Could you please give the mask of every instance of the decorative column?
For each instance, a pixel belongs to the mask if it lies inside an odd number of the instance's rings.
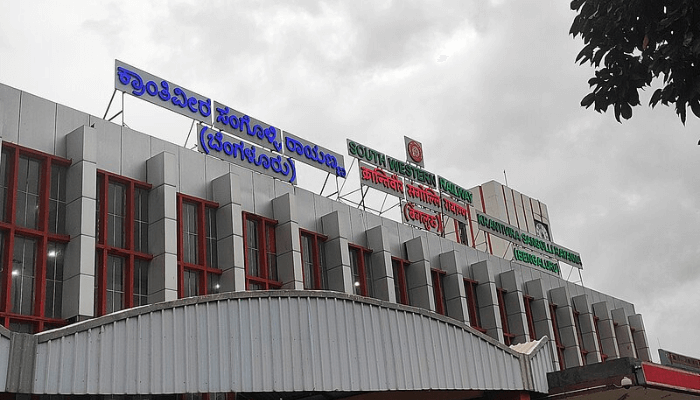
[[[441,269],[447,273],[444,279],[445,287],[443,288],[446,300],[446,312],[448,316],[469,324],[469,315],[463,277],[461,271],[463,267],[459,254],[455,250],[438,255]]]
[[[326,215],[321,218],[323,234],[329,238],[325,243],[328,283],[329,289],[350,294],[354,293],[352,283],[352,273],[350,263],[350,258],[347,238],[350,232],[350,219],[348,215],[339,211],[335,211]]]
[[[424,236],[419,236],[406,242],[405,243],[409,265],[406,269],[406,278],[408,290],[409,304],[432,311],[436,310],[433,294],[430,260],[428,260],[427,241]]]
[[[628,318],[631,330],[633,330],[632,334],[636,352],[639,359],[643,361],[651,361],[651,355],[649,347],[641,314],[632,315]]]
[[[587,295],[583,294],[572,298],[573,305],[575,310],[578,314],[579,326],[582,343],[578,343],[587,351],[585,362],[587,364],[597,363],[602,361],[600,349],[597,338],[595,329],[594,316],[588,303]]]
[[[222,270],[221,283],[221,290],[225,292],[234,291],[245,291],[245,273],[242,211],[240,189],[240,179],[238,175],[230,173],[220,176],[212,181],[213,200],[219,204],[217,212],[217,245],[219,266]]]
[[[553,362],[555,370],[560,370],[561,368],[557,355],[557,351],[549,306],[549,301],[545,295],[545,290],[541,279],[537,279],[525,282],[525,287],[527,294],[533,298],[531,306],[533,321],[537,338],[540,339],[544,336],[547,336],[553,353]]]
[[[504,342],[502,325],[500,317],[500,312],[498,302],[497,291],[494,274],[489,261],[485,260],[471,265],[471,269],[472,275],[477,282],[476,293],[479,305],[479,313],[481,320],[481,327],[487,331],[486,334],[502,343]]]
[[[612,318],[615,325],[615,335],[617,339],[618,348],[619,348],[620,357],[626,357],[637,358],[635,347],[628,319],[624,308],[619,308],[611,311]]]
[[[153,256],[149,269],[149,303],[174,300],[178,298],[177,236],[177,192],[178,188],[177,159],[175,155],[167,152],[162,152],[147,160],[146,164],[148,181],[152,186],[149,196],[149,216],[148,241],[149,251]]]
[[[525,307],[523,297],[521,276],[514,270],[510,270],[502,273],[497,277],[500,279],[500,287],[506,291],[504,295],[505,308],[507,313],[508,326],[511,334],[515,335],[513,342],[514,344],[527,342],[529,340],[536,340],[536,338],[529,338],[529,332],[527,326],[527,316],[525,312]]]
[[[297,210],[296,207],[295,197],[288,193],[286,193],[272,200],[274,218],[278,221],[275,231],[277,258],[278,278],[283,284],[282,289],[294,289],[301,290],[304,288],[300,236],[299,228],[296,215]]]
[[[558,326],[561,343],[564,347],[564,361],[567,368],[583,365],[573,311],[567,287],[560,287],[549,290],[551,302],[556,305],[556,318]]]
[[[66,247],[64,263],[64,275],[62,309],[62,317],[71,321],[80,321],[94,316],[95,280],[96,226],[97,188],[97,133],[95,129],[83,125],[70,133],[66,137],[67,157],[73,161],[66,174],[66,233],[72,238]]]
[[[602,347],[602,353],[606,355],[610,359],[614,359],[619,358],[620,355],[615,334],[614,324],[610,314],[607,302],[604,301],[592,304],[593,315],[598,318],[598,323],[597,325]]]
[[[396,303],[397,302],[396,295],[394,288],[394,281],[392,263],[389,242],[389,234],[387,228],[381,225],[379,225],[366,231],[368,245],[372,252],[371,258],[372,274],[374,281],[373,293],[376,298]],[[394,240],[398,241],[397,236]]]

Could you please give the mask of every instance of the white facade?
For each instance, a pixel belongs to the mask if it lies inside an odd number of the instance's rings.
[[[65,201],[65,240],[60,314],[64,324],[47,319],[45,311],[27,314],[27,324],[46,328],[66,324],[55,331],[35,334],[36,358],[9,353],[8,358],[32,359],[31,380],[15,376],[6,385],[23,393],[151,393],[307,391],[367,391],[436,389],[546,391],[532,383],[532,368],[519,369],[525,357],[505,346],[548,337],[552,356],[546,358],[549,370],[560,369],[559,348],[566,368],[626,356],[650,360],[643,321],[630,303],[564,280],[559,274],[512,260],[510,243],[473,227],[466,245],[347,205],[207,155],[156,138],[0,84],[0,133],[2,144],[23,151],[36,151],[71,161],[66,170]],[[202,358],[200,366],[212,367],[190,383],[186,367],[167,390],[153,381],[141,388],[105,383],[106,376],[122,377],[104,364],[112,362],[96,354],[94,337],[107,332],[119,341],[117,322],[139,325],[135,331],[124,330],[123,345],[130,341],[151,348],[168,330],[197,326],[220,329],[223,338],[242,333],[240,326],[230,331],[218,323],[231,313],[231,301],[242,302],[251,310],[235,316],[239,325],[258,311],[272,318],[289,318],[306,342],[312,345],[336,326],[324,326],[325,331],[315,331],[322,321],[309,322],[306,318],[330,318],[328,307],[349,307],[353,310],[338,311],[339,318],[369,318],[354,322],[366,330],[347,329],[328,347],[372,343],[378,353],[403,324],[395,320],[397,313],[407,320],[421,318],[426,341],[432,329],[452,331],[449,335],[438,332],[442,352],[426,365],[419,354],[410,362],[391,361],[390,365],[418,368],[401,372],[405,386],[361,378],[350,372],[355,367],[360,375],[388,361],[365,348],[369,370],[351,361],[319,382],[295,386],[296,380],[250,382],[238,385],[232,380],[241,359],[232,357],[220,362],[227,374],[205,384],[201,380],[215,369]],[[113,288],[102,288],[95,260],[111,250],[99,244],[98,220],[100,180],[106,173],[118,180],[149,184],[147,211],[147,310],[134,309],[90,320],[103,312],[104,303],[114,301]],[[215,211],[216,231],[207,233],[209,253],[216,253],[218,273],[206,275],[220,293],[189,301],[179,300],[187,290],[187,274],[183,275],[183,227],[181,203],[191,198],[204,200]],[[546,205],[493,181],[472,189],[475,209],[536,236],[538,222],[551,229]],[[258,303],[277,295],[252,291],[250,235],[247,218],[274,229],[275,241],[256,255],[276,264],[276,283],[300,295],[280,295],[275,306]],[[503,383],[494,375],[470,382],[465,367],[446,381],[432,376],[419,386],[414,375],[427,367],[455,363],[451,358],[500,364],[497,374],[517,371]],[[305,299],[304,239],[301,232],[317,234],[325,253],[323,293],[310,292]],[[358,296],[352,245],[367,254],[365,275],[371,275],[368,299]],[[290,368],[323,372],[331,355],[321,352],[318,364],[293,351],[282,359]],[[448,335],[478,342],[509,360],[505,363],[473,354]],[[405,260],[405,289],[409,307],[399,305],[392,258]],[[24,321],[7,306],[0,314],[7,326]],[[214,341],[191,355],[210,357],[222,343]],[[62,372],[81,364],[84,376],[70,375],[75,382],[68,385]],[[162,359],[160,366],[148,366],[150,373],[182,361]],[[22,231],[0,224],[6,241],[10,233],[22,238]],[[86,360],[85,364],[63,360],[55,352]],[[478,304],[478,324],[470,320],[469,308]],[[434,276],[439,277],[443,299],[436,299]],[[135,373],[127,360],[118,365],[126,375]],[[275,357],[261,360],[260,368],[274,367]],[[274,332],[291,347],[299,345],[294,339]],[[119,357],[118,348],[103,352],[104,357]],[[321,302],[324,314],[314,307],[311,317],[309,306]],[[470,298],[468,281],[472,281],[476,299]],[[187,313],[186,320],[177,322],[177,313]],[[388,357],[397,357],[402,351],[397,347]],[[37,290],[34,296],[47,296],[47,290]],[[184,339],[170,344],[193,345]],[[47,299],[36,297],[36,304],[46,304]],[[9,249],[2,258],[9,267]],[[14,341],[18,335],[2,331]],[[35,285],[44,285],[38,274]],[[175,322],[164,326],[166,317]],[[269,315],[269,306],[279,311]],[[266,330],[262,320],[258,329]]]

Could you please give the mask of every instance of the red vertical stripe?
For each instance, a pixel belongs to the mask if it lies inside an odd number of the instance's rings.
[[[480,195],[482,207],[482,212],[486,213],[485,201],[484,199],[483,190],[482,186],[479,186]],[[493,254],[492,246],[491,242],[490,235],[488,232],[484,231],[487,239],[489,251],[490,254]]]

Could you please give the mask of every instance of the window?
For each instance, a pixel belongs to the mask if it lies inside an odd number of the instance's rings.
[[[457,225],[458,240],[460,244],[468,245],[468,236],[467,231],[468,231],[466,223],[460,221],[456,221]]]
[[[220,291],[220,277],[222,272],[218,265],[216,230],[216,210],[219,204],[183,194],[178,194],[177,206],[178,210],[178,289],[180,298],[217,293]]]
[[[325,236],[305,230],[300,230],[301,242],[301,251],[303,267],[304,281],[304,289],[328,289],[327,274],[325,263],[325,256],[323,243],[327,239]]]
[[[96,253],[96,298],[95,305],[96,315],[102,315],[132,307],[147,304],[148,288],[148,265],[152,257],[148,252],[148,193],[151,186],[145,183],[100,170],[98,170],[98,183],[96,229],[97,234]]]
[[[503,335],[504,339],[504,344],[509,346],[514,343],[515,335],[511,333],[508,322],[507,311],[505,299],[505,295],[508,294],[506,290],[502,288],[497,288],[499,311],[500,315],[502,324]]]
[[[556,314],[557,305],[552,303],[549,304],[553,330],[558,359],[560,363],[560,370],[566,369],[564,358],[564,354],[565,346],[562,344],[559,331],[559,327]]]
[[[478,298],[476,294],[476,288],[479,282],[464,277],[465,292],[467,297],[467,303],[470,322],[470,326],[481,332],[486,334],[486,330],[481,327],[479,315],[479,305]]]
[[[281,288],[282,284],[279,280],[277,266],[275,228],[277,221],[253,214],[244,213],[244,217],[245,227],[244,231],[245,255],[246,279],[246,286],[248,290],[262,290],[277,289]]]
[[[609,356],[605,354],[603,350],[602,341],[600,335],[599,322],[599,318],[596,316],[593,317],[594,321],[594,325],[595,329],[596,337],[600,351],[601,357],[601,362],[605,362],[608,357]]]
[[[446,309],[447,305],[446,298],[444,290],[444,279],[446,275],[446,272],[441,270],[435,269],[431,269],[432,284],[435,303],[435,311],[440,314],[446,315]]]
[[[350,260],[353,282],[353,293],[359,295],[373,297],[373,281],[371,259],[371,250],[355,245],[349,245]]]
[[[0,324],[18,332],[32,333],[66,324],[61,320],[64,258],[65,247],[70,238],[65,232],[66,186],[66,171],[71,161],[23,147],[4,141],[0,161],[0,294]]]
[[[527,295],[523,295],[523,298],[528,330],[530,338],[530,340],[537,340],[532,311],[532,304],[535,299],[531,296]]]
[[[392,265],[394,281],[394,287],[396,296],[396,300],[398,303],[408,305],[409,303],[406,275],[406,269],[409,264],[409,260],[400,259],[392,256]]]
[[[579,347],[583,364],[583,365],[587,365],[586,359],[588,352],[585,348],[582,334],[581,330],[580,317],[581,317],[580,312],[574,310],[573,312],[575,327],[579,344]]]

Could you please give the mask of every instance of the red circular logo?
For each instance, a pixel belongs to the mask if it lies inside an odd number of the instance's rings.
[[[410,141],[407,146],[409,155],[412,160],[417,163],[421,163],[423,160],[423,154],[421,146],[418,142],[414,141]]]

